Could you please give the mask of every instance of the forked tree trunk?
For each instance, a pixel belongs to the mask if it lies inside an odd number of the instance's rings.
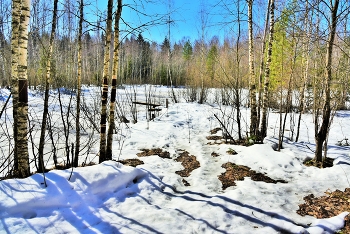
[[[330,126],[331,108],[330,102],[331,102],[330,90],[330,86],[332,79],[332,57],[333,47],[336,30],[337,22],[338,20],[337,13],[340,0],[335,0],[331,8],[331,23],[329,27],[330,31],[329,37],[327,43],[326,66],[325,72],[326,77],[325,86],[325,98],[322,117],[322,122],[321,126],[319,130],[315,136],[316,144],[315,159],[316,163],[322,163],[322,151],[323,145],[326,139],[328,131]]]
[[[77,85],[77,104],[76,109],[77,107],[76,118],[76,139],[75,150],[74,161],[73,166],[76,167],[78,166],[78,159],[80,148],[80,112],[81,92],[81,84],[82,64],[82,37],[83,17],[83,0],[80,0],[80,4],[79,8],[80,14],[79,22],[78,39],[78,64]]]
[[[267,54],[265,72],[264,86],[263,101],[262,115],[261,126],[261,134],[262,140],[267,134],[267,122],[268,102],[269,102],[268,98],[269,94],[270,72],[270,68],[272,53],[272,47],[274,32],[274,9],[275,7],[274,0],[271,0],[270,5],[270,21],[269,38]]]
[[[17,66],[18,86],[18,101],[17,106],[14,106],[14,109],[17,108],[17,121],[18,127],[17,138],[15,142],[15,147],[17,151],[18,166],[19,167],[15,168],[17,176],[22,178],[26,177],[30,175],[29,159],[28,148],[28,123],[27,119],[28,111],[28,87],[27,64],[28,27],[30,16],[30,0],[22,0],[19,9],[17,4],[13,11],[21,12],[19,29],[19,33],[17,34],[19,38],[18,47],[18,62]]]
[[[100,133],[100,148],[99,163],[101,163],[106,160],[106,137],[107,115],[107,108],[108,86],[109,73],[110,53],[111,36],[112,20],[113,0],[108,0],[107,13],[106,39],[104,51],[104,58],[103,75],[102,79],[103,79],[102,87],[101,108]]]
[[[122,9],[122,0],[118,0],[117,10],[116,12],[114,30],[114,51],[113,60],[112,81],[111,97],[110,104],[109,123],[107,139],[106,156],[106,160],[112,160],[112,152],[113,134],[115,127],[115,109],[116,97],[117,79],[119,64],[119,22],[121,17]]]
[[[44,152],[43,154],[44,149],[45,139],[46,125],[47,123],[48,109],[49,91],[51,79],[51,62],[53,50],[53,46],[55,35],[56,28],[57,14],[57,10],[58,0],[54,0],[53,16],[52,21],[52,25],[50,38],[49,45],[49,49],[47,57],[46,72],[45,88],[44,101],[44,106],[42,122],[40,138],[38,153],[38,172],[42,172],[45,170],[43,158]]]
[[[248,28],[249,34],[248,32],[249,48],[249,75],[250,73],[249,84],[250,88],[249,89],[251,114],[250,119],[250,136],[257,136],[257,128],[258,124],[257,119],[257,113],[256,92],[256,81],[254,67],[254,56],[253,35],[253,27],[252,12],[253,0],[248,0]]]

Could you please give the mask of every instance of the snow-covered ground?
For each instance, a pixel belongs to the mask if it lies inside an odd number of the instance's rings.
[[[345,111],[339,112],[334,118],[329,138],[328,156],[336,159],[333,167],[324,169],[303,166],[303,160],[313,157],[314,142],[312,115],[305,114],[302,121],[300,141],[296,143],[288,140],[292,134],[289,117],[284,148],[279,152],[272,150],[277,141],[279,114],[270,112],[268,134],[264,144],[246,146],[208,144],[206,137],[210,135],[210,130],[220,126],[212,114],[230,113],[228,107],[181,102],[176,104],[171,103],[168,109],[162,108],[160,115],[152,121],[147,121],[144,113],[140,112],[137,124],[124,125],[114,139],[114,160],[140,158],[145,164],[132,168],[111,160],[95,166],[75,168],[69,181],[71,170],[52,170],[46,174],[47,187],[45,188],[43,174],[37,174],[25,179],[13,179],[0,181],[0,233],[287,233],[333,233],[344,225],[343,220],[347,213],[343,213],[330,219],[318,220],[311,216],[301,217],[296,211],[306,195],[312,193],[316,196],[324,195],[325,191],[342,190],[349,186],[350,166],[349,147],[337,146],[337,142],[349,136],[350,128],[350,113]],[[245,165],[274,179],[282,179],[288,182],[274,184],[253,181],[249,178],[236,182],[236,186],[223,190],[218,176],[226,170],[220,166],[227,162]],[[182,179],[175,171],[183,170],[181,163],[174,161],[182,150],[186,150],[200,162],[200,167],[191,172],[190,176],[185,178],[191,186],[184,186]],[[169,152],[171,159],[161,158],[157,156],[139,157],[135,155],[143,149],[160,148]],[[164,87],[153,92],[154,102],[163,103],[169,92]],[[30,98],[31,108],[39,111],[42,104],[42,97],[33,94]],[[242,109],[243,123],[243,134],[245,134],[249,117],[249,109]],[[52,104],[52,118],[60,119],[59,107]],[[96,161],[97,141],[88,156]],[[87,135],[91,134],[98,140],[99,134],[87,128]],[[239,154],[233,156],[227,153],[230,148],[235,150]],[[145,95],[140,93],[137,101],[142,101]],[[85,93],[92,93],[96,91],[92,88]],[[213,158],[212,151],[220,155]],[[6,115],[11,120],[11,111]],[[0,108],[4,103],[5,97],[0,103]],[[85,159],[87,155],[82,155],[81,160]],[[63,160],[65,155],[58,155]],[[144,86],[138,89],[145,91]]]

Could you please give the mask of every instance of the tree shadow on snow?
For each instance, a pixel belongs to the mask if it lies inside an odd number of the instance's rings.
[[[9,215],[0,219],[6,232],[11,234],[10,228],[6,222],[6,218],[16,217],[23,218],[27,224],[28,229],[36,233],[39,233],[30,221],[33,218],[47,218],[44,222],[51,231],[55,228],[54,232],[61,233],[69,231],[71,232],[74,228],[76,232],[92,233],[108,231],[110,233],[119,233],[116,227],[110,225],[110,223],[104,221],[99,217],[95,216],[93,211],[95,208],[85,201],[84,197],[83,197],[72,188],[73,182],[69,182],[64,174],[63,176],[53,173],[47,173],[46,180],[49,187],[43,188],[43,193],[48,193],[43,197],[46,201],[42,203],[33,202],[29,200],[28,204],[17,202],[18,205],[12,210],[7,210]],[[56,219],[62,219],[71,225],[68,229],[65,229],[64,222],[62,226],[53,227],[50,223],[50,217],[56,220],[55,216],[59,217]],[[35,179],[39,184],[44,178],[37,178],[41,176],[40,174],[35,175]],[[87,186],[89,185],[88,181],[78,178]],[[63,186],[59,188],[56,184]],[[53,216],[53,211],[57,212]]]
[[[124,220],[128,220],[130,223],[131,224],[139,226],[141,229],[145,229],[151,233],[155,233],[160,234],[162,233],[158,231],[150,226],[146,224],[143,224],[136,220],[122,215],[121,214],[114,211],[109,210],[106,206],[102,207],[106,212],[111,213],[115,215]],[[130,231],[133,232],[145,233],[144,230],[136,230],[132,228],[129,227]],[[123,227],[126,228],[128,228],[124,225]],[[115,233],[117,232],[113,232],[111,233]]]
[[[237,217],[240,217],[248,221],[264,227],[269,227],[279,232],[286,233],[290,233],[283,226],[279,226],[273,223],[268,222],[260,219],[254,216],[253,212],[257,212],[263,215],[269,216],[273,219],[276,219],[284,221],[300,227],[307,228],[308,226],[294,222],[294,221],[284,216],[277,213],[264,210],[257,207],[240,202],[221,195],[209,196],[205,194],[191,191],[187,190],[184,192],[180,192],[175,189],[171,186],[165,183],[160,179],[151,173],[152,172],[147,171],[151,177],[159,182],[164,187],[161,191],[164,194],[171,197],[183,199],[187,201],[202,202],[213,207],[217,207],[222,209],[226,213],[230,214]],[[189,217],[194,220],[200,220],[207,224],[209,228],[216,232],[225,233],[225,231],[218,229],[212,224],[205,220],[194,217],[181,210],[175,209],[180,213]],[[224,202],[225,202],[249,209],[253,215],[247,214],[231,208],[227,207]],[[159,187],[148,177],[144,179],[155,187]],[[217,199],[217,198],[223,201],[223,203],[214,202],[210,199]],[[171,189],[174,193],[164,191],[165,187]],[[200,198],[195,198],[196,195]],[[326,226],[324,229],[327,230]]]

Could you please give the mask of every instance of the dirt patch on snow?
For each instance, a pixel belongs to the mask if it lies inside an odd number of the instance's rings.
[[[346,188],[344,192],[339,190],[332,192],[326,192],[326,196],[315,197],[312,193],[304,198],[305,203],[299,205],[299,209],[297,211],[298,214],[303,216],[308,215],[313,216],[319,219],[329,218],[338,215],[343,212],[350,212],[350,188]],[[350,233],[350,219],[349,214],[345,219],[345,225],[341,233]]]
[[[187,180],[183,179],[182,178],[182,183],[186,186],[190,186],[190,184]]]
[[[124,160],[120,160],[116,161],[119,162],[123,164],[124,165],[128,166],[137,167],[139,165],[145,164],[144,163],[144,162],[138,159],[126,159]]]
[[[153,149],[141,149],[142,152],[138,153],[137,154],[138,157],[142,157],[156,155],[162,158],[165,158],[170,159],[170,153],[159,148],[155,148]]]
[[[334,166],[333,165],[333,163],[334,159],[332,158],[326,157],[323,162],[324,163],[317,162],[313,159],[307,159],[302,163],[306,166],[312,166],[320,168],[325,168]]]
[[[212,135],[210,136],[206,136],[206,139],[209,140],[213,140],[216,141],[221,140],[224,138],[222,136]]]
[[[225,189],[231,186],[235,186],[236,185],[235,181],[240,181],[244,180],[244,177],[250,177],[254,181],[262,181],[268,183],[287,183],[286,181],[282,180],[275,180],[261,173],[258,173],[246,166],[239,165],[229,162],[222,164],[222,167],[226,169],[226,172],[225,172],[218,176],[218,177],[222,184],[222,189]]]
[[[206,136],[206,138],[209,142],[206,144],[210,145],[214,145],[229,144],[233,144],[235,143],[234,139],[231,138],[230,135],[225,134],[217,135],[216,134],[220,131],[222,131],[222,128],[218,127],[211,130],[210,131],[211,136]]]
[[[210,132],[212,135],[217,133],[218,132],[222,130],[220,127],[217,127],[211,130],[210,131]]]
[[[200,165],[199,161],[197,161],[195,156],[189,154],[189,152],[185,151],[183,151],[178,158],[174,159],[176,160],[174,161],[181,162],[184,169],[180,171],[178,171],[174,172],[182,177],[188,177],[192,171],[200,167]]]

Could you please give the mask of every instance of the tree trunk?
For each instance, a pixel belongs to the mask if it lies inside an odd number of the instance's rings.
[[[236,117],[238,132],[238,136],[239,140],[242,140],[241,127],[241,117],[240,104],[241,106],[240,97],[240,87],[239,83],[240,71],[240,64],[239,49],[240,45],[241,29],[240,7],[239,1],[237,1],[237,12],[238,28],[238,32],[236,46],[236,56],[237,70],[235,86],[235,103],[236,113]]]
[[[297,126],[297,130],[296,137],[295,141],[298,142],[300,133],[301,118],[305,111],[305,106],[306,98],[305,91],[307,87],[308,74],[309,62],[309,55],[305,55],[307,56],[306,60],[305,71],[303,77],[303,82],[302,86],[300,90],[300,98],[299,113]]]
[[[305,29],[307,30],[303,38],[303,48],[302,61],[302,65],[303,69],[305,66],[305,70],[303,72],[302,81],[302,85],[300,89],[300,98],[299,113],[297,126],[297,130],[296,137],[295,141],[298,142],[300,133],[301,118],[305,111],[305,106],[306,98],[305,91],[307,87],[308,77],[309,67],[309,63],[310,37],[311,39],[310,32],[310,27],[308,19],[309,15],[308,1],[306,1],[305,18],[304,24],[307,28]]]
[[[325,90],[325,100],[323,110],[322,118],[322,122],[321,126],[319,130],[315,135],[316,145],[315,157],[314,159],[316,163],[322,163],[322,149],[328,133],[330,125],[331,108],[330,103],[331,99],[330,94],[330,86],[332,79],[332,57],[333,47],[336,30],[337,23],[338,19],[337,14],[339,4],[339,0],[335,0],[334,4],[331,9],[331,19],[330,32],[327,44],[326,65],[326,69],[325,73],[326,77]]]
[[[14,143],[16,144],[17,140],[18,130],[18,119],[17,115],[18,107],[18,55],[19,34],[20,16],[21,0],[12,0],[12,23],[11,28],[12,26],[11,45],[12,54],[11,63],[11,91],[12,95],[13,113],[13,127]],[[18,168],[18,160],[17,149],[18,148],[14,147],[14,167],[16,171]]]
[[[278,151],[283,148],[283,142],[284,134],[285,130],[286,120],[288,113],[290,113],[290,108],[292,105],[292,83],[294,75],[294,70],[296,62],[297,54],[297,45],[295,42],[294,52],[291,67],[290,75],[288,83],[288,87],[286,100],[285,103],[285,113],[283,122],[283,126],[280,125]],[[282,107],[280,110],[281,118],[282,116]],[[282,99],[281,101],[281,108],[282,106]]]
[[[168,27],[169,43],[168,52],[168,56],[167,71],[167,75],[170,81],[171,91],[174,102],[175,103],[177,103],[178,102],[174,91],[173,84],[171,69],[171,55],[170,32],[170,26],[172,21],[171,20],[170,16],[169,14]],[[169,12],[170,10],[170,1],[169,3]],[[170,15],[170,12],[169,13]]]
[[[268,101],[269,103],[268,96],[269,87],[270,79],[270,68],[272,53],[272,48],[274,29],[274,9],[275,7],[274,0],[271,0],[270,4],[270,22],[269,39],[267,55],[265,71],[264,87],[263,100],[262,118],[261,125],[261,138],[263,139],[267,134],[267,121]]]
[[[119,61],[119,22],[121,17],[122,9],[122,0],[118,0],[118,4],[115,18],[114,33],[114,49],[113,62],[112,83],[111,97],[110,104],[109,125],[107,139],[106,156],[106,160],[112,160],[112,150],[113,134],[115,127],[115,112],[116,92],[117,80]]]
[[[266,13],[265,24],[264,33],[262,41],[261,55],[260,62],[259,81],[258,99],[257,114],[257,121],[259,125],[261,119],[261,115],[260,117],[261,114],[262,98],[262,89],[263,75],[265,63],[265,57],[264,59],[266,47],[266,40],[268,29],[268,25],[269,21],[270,13],[271,0],[268,0],[268,3]]]
[[[82,64],[82,37],[83,17],[83,0],[80,0],[80,4],[79,8],[80,14],[79,22],[78,41],[78,64],[77,85],[77,104],[76,109],[77,107],[76,118],[76,142],[75,146],[74,167],[78,167],[78,159],[80,148],[80,112],[81,92],[81,84]]]
[[[53,46],[55,35],[56,28],[57,14],[57,10],[58,0],[54,0],[54,5],[52,23],[51,33],[50,38],[48,55],[47,56],[46,73],[44,101],[44,106],[42,122],[40,138],[38,153],[38,163],[39,169],[38,167],[38,172],[44,172],[45,168],[44,167],[43,155],[45,140],[45,136],[47,120],[48,112],[48,107],[49,93],[51,77],[51,62],[53,50]]]
[[[113,0],[108,0],[107,13],[107,18],[106,39],[104,53],[104,58],[103,75],[102,80],[103,78],[102,91],[102,98],[100,127],[100,150],[99,163],[101,163],[106,160],[106,143],[107,145],[106,137],[107,115],[107,109],[108,87],[109,72],[110,52],[111,36],[112,20]]]
[[[17,78],[18,76],[18,101],[17,106],[13,106],[15,110],[17,107],[17,128],[17,138],[15,142],[15,148],[17,151],[18,168],[15,168],[17,176],[22,178],[26,177],[30,175],[29,159],[28,148],[28,124],[27,120],[28,108],[28,85],[27,66],[27,62],[28,28],[30,16],[30,0],[22,0],[20,7],[19,8],[17,4],[13,10],[15,11],[21,12],[20,18],[19,33],[17,34],[19,38],[18,45]]]
[[[250,91],[249,89],[251,114],[250,119],[250,136],[256,136],[257,134],[257,128],[258,124],[257,121],[257,113],[256,92],[256,84],[254,66],[254,56],[253,35],[253,29],[252,10],[253,0],[249,0],[248,3],[248,28],[249,32],[248,36],[249,44],[249,71],[250,77],[249,81]]]

